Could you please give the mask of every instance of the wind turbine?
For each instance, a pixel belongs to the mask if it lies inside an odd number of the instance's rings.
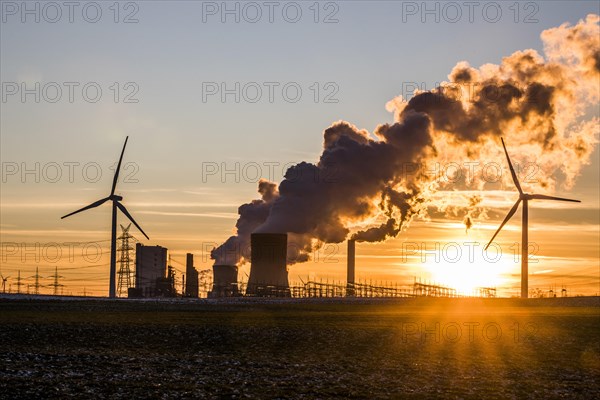
[[[1,275],[0,276],[0,277],[2,281],[2,292],[5,293],[6,293],[5,288],[6,283],[10,276],[3,277],[5,276]]]
[[[116,298],[116,246],[117,212],[117,208],[134,224],[147,239],[150,239],[129,213],[125,207],[119,202],[123,200],[123,196],[115,195],[116,184],[117,184],[120,168],[128,138],[127,136],[120,156],[113,180],[112,188],[110,195],[78,210],[61,217],[63,219],[83,211],[100,206],[109,200],[112,201],[112,215],[111,238],[110,276],[109,291],[109,298]]]
[[[539,194],[534,194],[524,193],[517,178],[516,174],[509,157],[506,147],[502,138],[501,139],[513,181],[519,193],[519,198],[513,206],[485,248],[486,250],[503,227],[511,218],[516,212],[521,202],[523,202],[522,219],[522,231],[521,254],[521,298],[528,298],[528,209],[528,200],[551,200],[573,202],[581,203],[580,201],[571,199],[550,196]]]

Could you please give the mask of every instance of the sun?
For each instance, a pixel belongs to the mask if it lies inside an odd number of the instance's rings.
[[[451,243],[453,244],[441,247],[428,255],[424,267],[429,276],[430,282],[456,289],[460,295],[474,295],[479,288],[485,287],[500,288],[508,282],[507,276],[511,273],[514,266],[507,257],[492,255],[488,256],[477,250],[482,249],[469,244]]]

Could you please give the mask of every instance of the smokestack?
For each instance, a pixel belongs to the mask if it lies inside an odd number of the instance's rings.
[[[211,292],[207,295],[211,298],[224,297],[233,297],[239,295],[237,279],[238,269],[236,265],[229,265],[215,264],[213,267],[213,286]]]
[[[186,271],[185,278],[186,276],[185,287],[185,296],[190,297],[197,298],[199,295],[199,282],[198,280],[199,276],[198,271],[194,267],[193,258],[193,254],[187,252],[186,259]]]
[[[354,290],[355,278],[355,240],[350,239],[347,243],[348,244],[347,251],[347,293],[346,291],[347,296],[354,296],[355,292]]]
[[[251,236],[251,269],[246,294],[256,296],[265,296],[286,297],[290,297],[287,266],[287,234],[263,233],[253,233]]]

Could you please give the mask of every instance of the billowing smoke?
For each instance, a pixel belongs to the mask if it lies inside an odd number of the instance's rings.
[[[385,207],[388,221],[380,229],[396,236],[403,217],[393,219],[393,208],[403,207],[402,214],[410,214],[406,209],[415,198],[416,188],[408,189],[409,183],[404,172],[406,165],[431,157],[432,150],[431,125],[428,117],[422,113],[411,113],[396,124],[379,126],[375,132],[380,141],[370,137],[368,133],[345,122],[338,122],[324,132],[324,149],[318,164],[301,163],[289,169],[279,187],[280,196],[275,202],[267,220],[257,231],[262,232],[290,232],[306,236],[317,242],[338,243],[346,239],[350,231],[350,225],[375,216]],[[381,236],[373,231],[369,231],[369,236]],[[384,196],[385,200],[379,203],[375,200]]]
[[[465,229],[467,233],[472,227],[475,219],[483,219],[487,218],[486,209],[483,207],[481,205],[483,198],[479,195],[472,195],[468,200],[468,204],[465,217],[464,216],[463,222],[465,225]]]
[[[213,255],[219,263],[220,248],[230,246],[246,247],[251,232],[289,233],[295,248],[288,257],[289,263],[306,261],[310,252],[324,243],[339,243],[349,237],[359,241],[377,242],[396,236],[416,217],[426,217],[428,207],[434,206],[432,195],[439,190],[485,189],[500,185],[512,186],[499,140],[502,135],[507,143],[525,189],[551,193],[558,184],[570,188],[596,146],[599,119],[583,120],[587,108],[598,104],[600,71],[600,33],[598,16],[590,15],[575,26],[564,25],[542,32],[546,58],[534,50],[519,51],[503,59],[500,65],[486,64],[476,69],[465,62],[458,63],[448,77],[449,81],[430,91],[418,92],[408,101],[400,97],[388,102],[388,110],[394,112],[395,123],[379,125],[372,134],[347,122],[338,121],[324,131],[323,151],[317,163],[302,162],[288,169],[278,188],[273,183],[261,181],[258,188],[263,198],[241,206],[236,235],[229,238]],[[480,196],[473,196],[466,207],[463,221],[468,231],[476,218],[485,215]],[[447,174],[431,173],[431,164],[444,165],[455,164],[453,178],[461,174],[461,179],[448,179]],[[499,175],[492,179],[485,161],[493,162]]]
[[[272,205],[279,196],[276,183],[261,179],[258,186],[258,191],[261,195],[261,200],[253,200],[249,203],[241,205],[238,209],[239,217],[236,224],[236,235],[231,236],[221,245],[211,251],[211,258],[214,259],[216,264],[232,265],[237,265],[242,258],[249,257],[250,239],[250,234],[265,222],[269,214]]]
[[[399,97],[388,103],[388,109],[394,112],[397,122],[417,111],[426,113],[431,120],[434,132],[434,146],[438,151],[437,161],[443,165],[458,161],[461,165],[483,160],[505,160],[498,145],[499,137],[503,136],[511,151],[511,157],[520,167],[521,177],[531,189],[553,191],[559,183],[568,188],[572,187],[583,166],[588,163],[591,154],[597,143],[598,117],[585,121],[583,117],[590,106],[597,106],[600,93],[599,79],[600,75],[600,33],[598,15],[591,15],[574,26],[565,25],[544,31],[541,36],[544,43],[546,59],[533,50],[518,51],[504,59],[500,65],[486,64],[477,69],[464,62],[459,62],[448,76],[449,80],[434,90],[419,93],[407,102]],[[483,190],[491,178],[483,173],[475,173],[473,185],[478,189]],[[510,183],[510,174],[502,174],[504,183]],[[457,189],[455,180],[451,180],[452,187]],[[444,179],[439,183],[444,187]]]

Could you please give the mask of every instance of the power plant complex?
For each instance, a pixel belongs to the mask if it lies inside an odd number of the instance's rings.
[[[287,234],[273,233],[253,233],[251,237],[251,268],[248,281],[243,292],[238,281],[238,266],[215,263],[212,268],[212,288],[207,294],[207,298],[237,297],[242,295],[256,297],[292,297],[292,292],[289,282],[287,264]],[[176,297],[176,292],[174,287],[173,272],[169,267],[169,250],[160,246],[146,246],[138,242],[135,247],[135,285],[128,290],[128,297]],[[183,278],[183,285],[182,295],[186,297],[199,298],[199,273],[194,267],[192,254],[188,253],[186,257],[186,272]],[[348,295],[352,294],[354,289],[354,252],[348,260]],[[353,249],[354,241],[349,241],[349,248]]]
[[[128,297],[135,298],[178,297],[194,298],[206,297],[211,299],[243,297],[275,297],[279,298],[328,297],[409,297],[416,296],[457,297],[461,296],[454,288],[416,281],[409,287],[401,287],[397,285],[368,282],[357,282],[356,277],[356,240],[347,240],[346,282],[303,281],[301,285],[290,285],[287,264],[288,235],[279,233],[252,233],[251,237],[250,272],[246,283],[240,281],[238,274],[239,270],[237,265],[215,263],[212,267],[212,271],[198,271],[194,266],[194,257],[190,252],[186,256],[185,274],[181,276],[181,292],[176,291],[175,271],[171,265],[168,249],[160,246],[147,246],[137,243],[135,247],[135,285],[128,290]],[[472,294],[481,297],[495,297],[495,288],[479,288],[477,293]],[[212,284],[208,286],[205,280],[207,272],[212,272]]]
[[[245,296],[272,297],[291,297],[291,292],[288,278],[287,261],[287,234],[257,233],[251,235],[251,270],[245,292]],[[137,243],[135,260],[135,287],[129,289],[128,297],[174,297],[174,283],[171,278],[172,274],[168,266],[169,255],[166,248],[159,246],[147,246]],[[239,287],[237,265],[214,264],[212,269],[213,277],[212,289],[206,295],[210,298],[235,297],[243,295]],[[193,265],[193,255],[188,253],[186,259],[186,273],[184,277],[183,297],[199,297],[199,274]]]
[[[356,240],[350,239],[347,243],[346,282],[302,281],[301,285],[290,285],[288,273],[288,234],[280,232],[256,232],[250,234],[250,272],[246,283],[239,281],[238,261],[216,261],[211,270],[198,271],[194,266],[194,259],[191,253],[186,254],[185,273],[178,271],[181,275],[180,282],[176,276],[176,269],[170,264],[171,259],[167,248],[159,246],[147,246],[140,243],[135,244],[135,271],[131,270],[130,244],[129,239],[135,239],[128,232],[132,223],[148,240],[149,238],[122,203],[123,197],[115,192],[128,139],[127,137],[122,148],[109,195],[62,217],[66,218],[84,211],[98,207],[109,201],[112,205],[109,297],[126,296],[133,298],[178,297],[196,298],[205,296],[209,298],[254,297],[400,297],[421,295],[459,297],[455,289],[415,281],[411,288],[400,288],[396,285],[356,281]],[[514,181],[526,204],[528,199],[546,199],[568,201],[578,201],[539,195],[526,195],[522,193],[504,146],[504,148]],[[117,210],[121,211],[131,222],[126,228],[121,224],[122,234],[117,238]],[[527,297],[527,274],[526,261],[523,262],[523,297]],[[495,288],[480,288],[480,296],[495,297]],[[263,205],[271,195],[264,186],[263,201],[255,204]],[[516,210],[517,202],[498,231]],[[212,271],[212,286],[207,280]],[[117,253],[120,267],[117,273]],[[524,226],[524,238],[526,238],[526,224]],[[290,251],[290,261],[294,257]],[[176,290],[180,283],[181,290]],[[241,259],[249,259],[246,255]],[[5,286],[6,279],[2,278]]]
[[[288,235],[284,233],[268,232],[270,233],[250,233],[251,251],[251,271],[245,286],[238,281],[238,265],[216,262],[212,269],[212,286],[210,291],[205,290],[207,298],[223,298],[243,296],[254,297],[337,297],[341,296],[376,297],[395,297],[415,295],[440,296],[458,296],[454,289],[422,283],[415,280],[412,290],[398,288],[398,286],[356,282],[355,259],[355,239],[348,240],[346,283],[336,283],[308,281],[300,285],[290,286],[288,274]],[[123,197],[115,193],[128,138],[126,137],[114,175],[111,190],[108,196],[64,216],[63,219],[87,210],[98,207],[109,201],[112,202],[111,245],[110,255],[109,297],[123,296],[125,292],[130,298],[176,297],[181,296],[191,298],[200,298],[200,279],[206,277],[206,271],[199,272],[194,266],[193,254],[187,253],[185,271],[181,278],[182,289],[178,293],[175,268],[171,267],[168,249],[160,246],[147,246],[136,242],[135,251],[135,272],[130,271],[130,239],[134,239],[129,232],[131,224],[125,227],[121,224],[122,234],[117,239],[117,210],[120,210],[145,237],[149,238],[122,203]],[[570,201],[578,201],[539,195],[533,195],[524,200],[536,198]],[[515,184],[524,197],[505,149],[504,148]],[[495,296],[495,288],[482,288],[485,296]],[[121,254],[119,260],[120,270],[116,271],[117,253]],[[509,219],[516,209],[517,203],[505,221]],[[525,289],[527,284],[525,272],[524,284]],[[2,277],[5,286],[7,278]],[[121,246],[116,246],[119,239]],[[202,288],[208,286],[203,282]],[[55,281],[55,287],[60,286]]]
[[[169,263],[170,257],[167,249],[160,246],[147,246],[137,243],[135,248],[136,252],[135,257],[135,284],[131,287],[129,287],[127,293],[129,298],[174,297],[178,297],[175,281],[175,272],[173,267]],[[184,286],[182,293],[184,297],[198,297],[199,293],[198,278],[199,274],[193,265],[193,255],[189,252],[186,256],[186,271],[183,276]]]

